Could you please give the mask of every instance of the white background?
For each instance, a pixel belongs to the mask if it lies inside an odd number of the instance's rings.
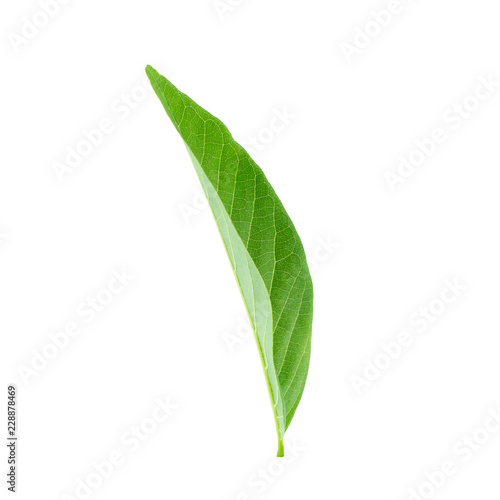
[[[1,33],[0,314],[3,408],[9,382],[18,388],[18,499],[80,498],[75,487],[116,450],[124,460],[88,498],[159,498],[231,500],[325,498],[403,500],[422,487],[420,497],[461,500],[499,498],[500,432],[481,432],[490,412],[499,410],[500,258],[499,218],[500,112],[499,87],[458,125],[447,111],[474,94],[482,78],[500,82],[498,4],[490,0],[461,1],[401,0],[400,11],[347,62],[341,43],[363,43],[360,31],[389,1],[338,1],[245,0],[219,15],[210,0],[69,1],[43,26],[19,43],[23,28],[41,9],[34,0],[1,3]],[[254,155],[290,213],[314,267],[315,309],[311,369],[302,401],[288,433],[287,462],[277,461],[274,423],[254,340],[243,339],[245,310],[210,211],[198,200],[199,182],[180,138],[151,90],[140,90],[149,63],[197,102],[224,121],[239,142],[264,133],[276,111],[285,109],[295,117]],[[442,128],[448,139],[392,192],[384,174],[397,171],[400,155],[409,156],[418,140],[429,138],[435,128]],[[53,163],[64,163],[68,147],[75,148],[105,118],[115,127],[76,167],[58,179]],[[152,416],[159,396],[179,406],[133,453],[120,436]],[[72,320],[83,330],[35,375],[23,378],[19,372]],[[76,311],[88,298],[104,292],[114,270],[134,277],[90,323]],[[357,393],[352,376],[363,377],[367,361],[388,362],[381,347],[405,331],[414,341]],[[425,482],[446,460],[455,463],[455,473],[433,492]],[[409,319],[431,303],[440,313],[422,334]],[[438,302],[447,279],[467,288],[451,305]],[[466,434],[489,440],[468,457],[460,442]],[[1,471],[6,471],[7,448],[3,447]],[[1,436],[7,434],[3,410]],[[325,251],[324,241],[336,243]]]

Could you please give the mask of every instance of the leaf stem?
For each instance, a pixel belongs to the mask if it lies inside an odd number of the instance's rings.
[[[279,436],[278,438],[279,440],[278,444],[278,448],[277,457],[284,457],[284,445],[282,440]]]

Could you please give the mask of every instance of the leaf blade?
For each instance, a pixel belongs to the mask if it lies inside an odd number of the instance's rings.
[[[156,93],[175,127],[183,139],[207,197],[229,257],[253,327],[272,403],[279,443],[278,456],[283,456],[283,437],[295,413],[303,392],[308,372],[311,342],[313,293],[312,282],[302,244],[293,224],[265,175],[248,154],[233,138],[223,123],[198,105],[148,65],[146,72]]]

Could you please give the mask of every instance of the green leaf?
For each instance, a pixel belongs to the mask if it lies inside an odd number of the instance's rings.
[[[146,72],[155,91],[175,127],[183,139],[207,197],[229,257],[251,321],[262,363],[272,404],[278,437],[278,456],[284,455],[283,436],[291,422],[303,393],[309,366],[311,339],[313,299],[313,287],[303,247],[295,228],[278,197],[262,171],[243,148],[234,140],[225,125],[180,91],[149,65]]]

